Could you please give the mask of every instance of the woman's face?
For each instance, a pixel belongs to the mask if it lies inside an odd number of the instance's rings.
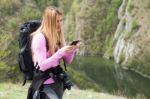
[[[62,22],[62,16],[61,15],[57,15],[56,21],[57,19],[56,24],[57,32],[61,32]]]

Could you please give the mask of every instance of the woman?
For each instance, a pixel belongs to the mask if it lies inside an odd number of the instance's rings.
[[[35,64],[38,63],[38,67],[40,71],[45,71],[51,68],[57,67],[59,64],[61,59],[62,59],[68,64],[72,62],[74,55],[79,46],[79,44],[77,45],[72,45],[64,46],[65,44],[64,35],[62,31],[62,14],[57,8],[53,7],[47,7],[44,13],[43,18],[41,25],[37,30],[36,32],[32,33],[32,40],[31,45],[32,53],[32,57]],[[34,94],[32,98],[38,99],[39,99],[39,96],[42,99],[62,99],[64,89],[63,88],[63,83],[59,80],[54,80],[54,78],[52,77],[50,77],[43,82],[43,87],[44,88],[40,89],[40,96],[39,94],[37,95]],[[28,98],[31,99],[31,98],[32,97]],[[38,98],[36,97],[38,96]]]

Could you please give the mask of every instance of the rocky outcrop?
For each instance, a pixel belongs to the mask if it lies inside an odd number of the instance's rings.
[[[119,9],[118,12],[118,17],[120,20],[119,24],[118,25],[114,36],[114,40],[113,41],[115,46],[114,47],[113,55],[116,62],[123,65],[123,67],[126,67],[139,72],[146,75],[150,76],[150,61],[147,60],[150,58],[150,57],[146,56],[149,54],[150,56],[150,51],[148,50],[150,45],[150,34],[147,34],[150,32],[149,28],[150,24],[149,20],[150,14],[147,12],[150,12],[150,1],[148,0],[142,0],[144,1],[138,0],[123,0],[122,4]]]
[[[130,40],[128,40],[132,34],[132,27],[133,27],[132,25],[133,19],[127,9],[128,6],[130,6],[130,1],[128,0],[123,0],[122,4],[119,9],[118,12],[118,18],[120,19],[120,23],[119,23],[114,36],[114,43],[116,44],[114,48],[114,53],[113,51],[114,58],[117,63],[124,63],[124,64],[131,58],[138,53],[138,48],[135,47],[134,42],[132,42],[133,40],[128,41]]]

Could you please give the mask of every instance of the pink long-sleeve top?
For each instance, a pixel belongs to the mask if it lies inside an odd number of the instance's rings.
[[[66,64],[70,64],[72,61],[74,57],[74,55],[77,49],[74,49],[70,52],[66,52],[65,50],[65,46],[60,49],[52,55],[51,56],[50,51],[47,51],[46,46],[46,41],[44,35],[41,33],[37,33],[39,34],[35,34],[32,39],[31,47],[33,55],[34,63],[38,62],[39,67],[41,68],[38,68],[42,71],[44,71],[50,68],[55,67],[59,65],[59,61],[63,58]],[[44,80],[44,84],[50,84],[55,82],[53,78],[50,78],[45,81]]]

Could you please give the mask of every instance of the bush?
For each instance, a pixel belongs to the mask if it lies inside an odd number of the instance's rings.
[[[24,6],[22,9],[21,15],[22,19],[22,20],[26,20],[37,19],[41,19],[41,13],[38,9],[27,6]]]
[[[7,15],[14,15],[19,9],[20,3],[21,5],[20,0],[0,0],[0,15],[1,17]],[[15,11],[16,11],[16,12],[15,13]]]
[[[136,20],[134,19],[133,18],[132,25],[132,30],[138,30],[140,26]]]

